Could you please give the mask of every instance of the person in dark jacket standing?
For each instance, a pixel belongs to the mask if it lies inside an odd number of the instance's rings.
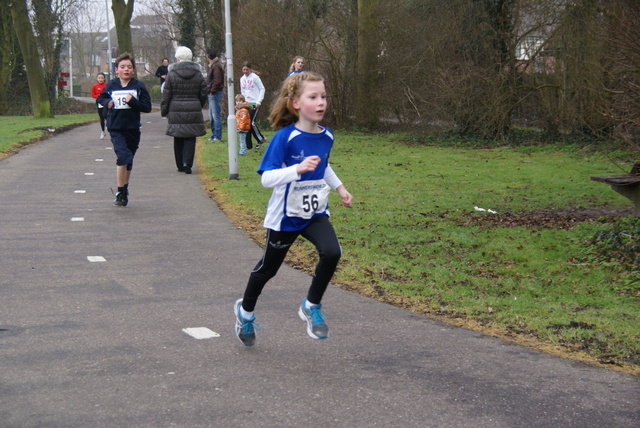
[[[116,163],[117,167],[117,191],[114,205],[118,207],[125,207],[128,203],[128,194],[129,182],[133,164],[133,160],[139,146],[141,133],[140,112],[149,113],[152,107],[150,96],[144,84],[132,77],[135,71],[135,63],[133,57],[128,53],[124,53],[115,60],[117,77],[110,81],[98,97],[97,103],[107,109],[107,126],[117,159]]]
[[[202,110],[207,100],[208,89],[199,65],[193,62],[192,51],[187,47],[181,46],[176,49],[175,57],[178,62],[170,65],[162,94],[161,107],[161,115],[168,118],[168,126],[166,134],[174,137],[174,150],[176,165],[179,171],[191,175],[195,152],[196,137],[206,135]]]
[[[209,66],[207,83],[208,89],[209,116],[212,134],[210,138],[211,142],[220,141],[222,137],[221,100],[223,95],[224,83],[224,70],[215,50],[211,49],[207,51],[207,58],[209,62]]]
[[[162,63],[157,69],[155,74],[160,80],[160,85],[161,85],[165,82],[167,73],[168,73],[168,68],[169,62],[168,58],[163,58]]]

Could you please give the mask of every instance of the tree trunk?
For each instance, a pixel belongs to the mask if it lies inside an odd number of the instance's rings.
[[[0,1],[0,115],[6,115],[9,108],[9,101],[8,96],[9,92],[9,88],[12,72],[16,66],[16,53],[14,52],[15,40],[15,33],[13,29],[13,23],[8,4]]]
[[[378,34],[377,29],[379,21],[378,10],[378,0],[358,0],[358,37],[356,99],[356,121],[360,126],[375,127],[379,122],[379,109],[377,95],[377,78]]]
[[[61,70],[60,61],[60,57],[62,42],[62,17],[59,12],[52,9],[53,5],[51,0],[30,0],[31,4],[31,21],[33,24],[33,30],[40,55],[50,102],[55,113],[55,104],[57,96],[57,88],[58,77]]]
[[[33,114],[35,117],[42,118],[52,117],[51,111],[51,107],[39,54],[36,47],[36,43],[31,24],[29,20],[28,15],[26,0],[10,0],[10,6],[15,30],[24,59],[32,104]]]
[[[130,23],[133,12],[135,0],[128,0],[128,3],[123,0],[112,0],[112,9],[114,16],[118,46],[118,53],[121,54],[127,52],[133,55],[133,48]]]

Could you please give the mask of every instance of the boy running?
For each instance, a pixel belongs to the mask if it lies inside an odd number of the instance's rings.
[[[113,204],[118,207],[125,207],[128,203],[128,186],[133,164],[133,160],[140,141],[140,112],[151,112],[151,100],[144,84],[134,78],[135,64],[133,57],[129,53],[124,53],[116,59],[116,77],[108,83],[98,98],[97,102],[107,109],[107,128],[110,133],[112,143],[117,159],[116,163],[117,167],[116,173],[117,187],[116,198]]]

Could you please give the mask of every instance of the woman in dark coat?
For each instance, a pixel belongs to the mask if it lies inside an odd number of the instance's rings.
[[[200,70],[200,66],[192,61],[192,52],[188,47],[181,46],[176,49],[175,57],[178,62],[169,65],[168,72],[162,94],[161,109],[161,115],[168,118],[168,126],[166,134],[174,137],[174,151],[177,170],[191,175],[195,152],[196,137],[206,135],[202,110],[207,100],[208,92],[206,82]]]

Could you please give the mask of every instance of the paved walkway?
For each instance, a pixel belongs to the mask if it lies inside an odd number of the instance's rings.
[[[331,286],[324,302],[332,337],[321,342],[309,339],[295,311],[310,281],[304,273],[285,267],[267,287],[256,311],[261,328],[255,348],[245,349],[234,335],[233,302],[241,295],[249,273],[262,251],[229,221],[203,191],[197,175],[176,173],[170,138],[164,135],[166,123],[157,112],[143,116],[142,142],[132,177],[129,208],[113,208],[111,190],[115,180],[115,157],[107,140],[98,140],[99,126],[94,123],[53,137],[0,162],[0,245],[0,427],[62,426],[67,427],[256,427],[326,426],[331,427],[640,427],[640,378],[547,355],[471,331],[454,327]],[[221,336],[199,340],[184,333],[183,328],[206,327]],[[103,257],[104,262],[90,262],[87,257]]]

